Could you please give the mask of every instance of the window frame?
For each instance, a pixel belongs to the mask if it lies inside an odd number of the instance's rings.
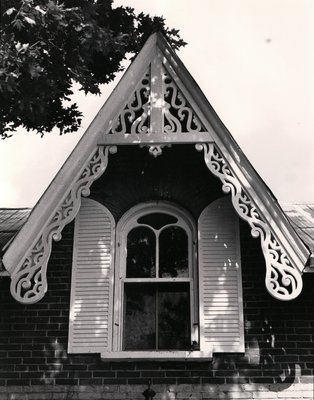
[[[193,341],[199,343],[199,316],[198,285],[197,262],[197,234],[196,223],[190,214],[183,208],[175,204],[168,202],[155,201],[139,204],[133,207],[122,216],[116,227],[116,244],[115,277],[114,298],[113,321],[113,352],[120,357],[126,356],[130,358],[147,358],[151,357],[160,358],[167,358],[168,356],[172,358],[187,358],[193,352],[195,357],[198,352],[182,350],[123,350],[124,304],[124,283],[139,283],[144,282],[163,283],[188,282],[190,287],[190,332],[191,346]],[[185,230],[188,238],[188,260],[189,276],[178,278],[173,277],[165,278],[126,278],[126,271],[127,239],[128,234],[134,227],[142,225],[137,223],[138,219],[147,214],[160,212],[174,216],[179,220],[174,226],[179,226]],[[163,228],[158,231],[161,232]]]

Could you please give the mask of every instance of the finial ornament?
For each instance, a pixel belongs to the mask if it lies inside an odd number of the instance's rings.
[[[204,144],[197,144],[196,149],[204,152],[205,163],[210,171],[222,181],[222,190],[226,193],[231,193],[231,197],[233,205],[236,211],[241,218],[248,222],[251,227],[251,233],[253,237],[260,237],[262,249],[266,263],[265,285],[270,294],[274,297],[281,300],[291,300],[297,297],[300,293],[302,289],[302,278],[299,270],[292,263],[289,259],[284,249],[259,210],[255,202],[243,188],[233,172],[231,168],[214,143],[208,143]]]
[[[40,235],[35,244],[29,251],[18,268],[16,269],[11,277],[11,292],[13,297],[21,303],[32,304],[42,299],[47,290],[47,281],[46,272],[52,246],[52,240],[58,241],[62,238],[61,233],[64,227],[75,218],[79,210],[81,203],[81,195],[85,197],[89,196],[91,184],[102,175],[106,168],[108,163],[108,153],[114,154],[117,150],[116,146],[106,147],[100,145],[85,164],[83,170],[67,192],[61,203],[51,218],[41,231]]]

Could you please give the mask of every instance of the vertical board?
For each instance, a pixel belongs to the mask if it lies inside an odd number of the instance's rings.
[[[200,344],[201,350],[211,349],[215,352],[244,352],[243,308],[242,295],[242,286],[239,233],[239,220],[228,196],[215,201],[205,208],[199,217],[199,264],[200,310]]]
[[[82,204],[75,222],[74,244],[72,274],[71,288],[70,319],[68,353],[97,353],[103,351],[111,351],[112,343],[112,311],[113,293],[114,245],[115,223],[111,213],[102,205],[92,199],[82,199]]]

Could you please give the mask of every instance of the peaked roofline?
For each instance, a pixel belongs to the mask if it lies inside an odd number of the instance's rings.
[[[75,181],[80,174],[74,167],[80,164],[81,160],[90,158],[94,153],[104,129],[104,121],[111,121],[115,116],[117,105],[116,98],[124,100],[128,95],[130,86],[135,85],[142,75],[143,66],[151,54],[157,41],[157,35],[156,33],[149,37],[141,51],[127,69],[81,138],[43,194],[35,205],[29,217],[28,226],[24,226],[14,239],[3,258],[3,263],[11,274],[27,250],[36,242],[36,238],[33,237],[35,232],[39,231],[54,211],[58,209],[64,195],[65,188],[67,183]],[[132,82],[128,77],[134,77]],[[31,226],[31,232],[28,230]]]
[[[17,296],[16,290],[22,290],[21,285],[31,285],[31,277],[37,276],[36,291],[24,302],[34,302],[41,298],[46,289],[45,276],[47,264],[51,250],[51,241],[60,239],[63,227],[75,218],[80,206],[81,195],[88,196],[91,184],[105,171],[108,161],[108,153],[117,150],[111,145],[128,144],[196,143],[199,150],[204,150],[204,158],[209,170],[221,180],[224,192],[231,192],[234,207],[240,216],[248,222],[252,229],[252,235],[261,237],[262,246],[266,261],[270,293],[275,283],[270,281],[271,268],[281,268],[282,277],[292,274],[298,287],[293,296],[299,294],[302,286],[301,275],[310,253],[289,222],[272,193],[252,166],[230,133],[224,125],[191,75],[162,35],[158,32],[151,35],[140,52],[128,68],[58,173],[35,206],[27,222],[9,246],[2,260],[12,279],[11,293]],[[196,114],[205,126],[205,131],[185,134],[149,132],[144,134],[110,134],[116,116],[120,114],[125,106],[125,102],[136,89],[150,65],[155,69],[156,73],[161,72],[160,65],[164,65],[174,83],[191,104]],[[279,246],[285,255],[282,259],[275,247]],[[285,295],[277,293],[276,297],[285,299]]]

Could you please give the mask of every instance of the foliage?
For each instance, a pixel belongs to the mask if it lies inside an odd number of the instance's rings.
[[[69,103],[73,82],[78,82],[85,93],[100,94],[99,84],[109,83],[122,68],[121,63],[128,53],[136,54],[152,31],[157,29],[162,30],[175,49],[186,44],[180,37],[178,30],[166,28],[163,17],[151,17],[142,13],[137,15],[131,7],[112,8],[112,0],[17,0],[2,0],[0,39],[0,137],[5,138],[12,135],[18,126],[23,126],[28,130],[33,129],[42,135],[55,127],[59,128],[60,134],[77,130],[80,125],[82,115],[76,104]]]

